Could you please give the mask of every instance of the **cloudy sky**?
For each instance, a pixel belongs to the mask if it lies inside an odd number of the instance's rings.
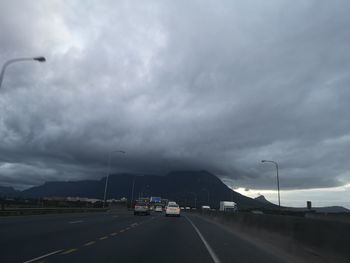
[[[350,2],[346,0],[287,0],[167,1],[90,1],[20,0],[15,1],[0,1],[0,64],[11,58],[44,55],[47,63],[27,62],[12,64],[7,68],[0,95],[0,185],[10,185],[22,189],[51,180],[71,180],[99,178],[105,175],[107,154],[113,150],[125,150],[127,155],[114,154],[112,158],[113,171],[143,172],[163,174],[170,170],[205,169],[227,179],[241,192],[251,196],[263,193],[272,201],[276,201],[276,182],[274,165],[259,163],[263,158],[279,162],[283,205],[304,205],[307,199],[322,205],[339,204],[350,207],[350,25]]]

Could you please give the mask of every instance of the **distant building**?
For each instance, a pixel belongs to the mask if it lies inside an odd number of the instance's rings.
[[[44,197],[43,200],[52,201],[66,201],[66,197],[52,196],[50,197]]]
[[[124,197],[120,199],[113,199],[115,198],[111,199],[108,199],[107,202],[110,203],[126,203],[127,202],[127,198]]]
[[[90,198],[80,197],[68,197],[64,200],[69,201],[77,201],[86,202],[93,203],[100,202],[103,200]]]

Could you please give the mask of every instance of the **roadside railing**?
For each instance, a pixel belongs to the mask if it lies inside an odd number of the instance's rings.
[[[105,212],[109,210],[109,208],[14,208],[10,209],[0,210],[0,216],[12,216],[31,215],[50,214],[71,213],[76,213],[97,212]]]

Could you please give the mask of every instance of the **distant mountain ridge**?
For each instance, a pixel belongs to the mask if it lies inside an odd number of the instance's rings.
[[[3,196],[13,196],[19,193],[19,191],[17,191],[12,187],[10,187],[0,186],[0,197]]]
[[[194,206],[209,205],[214,208],[218,207],[220,201],[235,201],[241,209],[248,209],[253,208],[264,209],[277,209],[276,205],[270,202],[262,195],[254,199],[245,196],[233,191],[229,188],[216,176],[206,171],[177,171],[171,172],[164,176],[154,175],[125,173],[110,175],[107,196],[108,199],[113,198],[118,199],[124,197],[131,199],[133,182],[135,181],[133,200],[141,196],[160,196],[172,200],[178,201],[180,204]],[[88,180],[61,182],[62,181],[51,182],[47,182],[42,185],[33,187],[23,191],[18,191],[10,187],[4,187],[0,186],[0,197],[24,197],[31,198],[54,197],[82,197],[103,199],[105,183],[106,177],[99,180]],[[350,212],[350,210],[339,206],[331,207],[316,207],[312,208],[314,211],[324,213],[333,213]],[[297,211],[307,211],[306,208],[293,208],[283,207],[287,209]]]
[[[227,201],[232,200],[236,202],[240,208],[263,208],[267,206],[271,209],[277,207],[273,204],[264,204],[258,201],[240,194],[230,189],[216,176],[206,171],[177,171],[171,172],[164,176],[136,174],[116,174],[110,175],[109,180],[107,198],[114,198],[118,199],[124,197],[131,199],[133,183],[135,179],[134,196],[134,200],[140,196],[161,196],[165,198],[178,201],[180,204],[193,206],[208,205],[217,208],[220,201],[226,200]],[[20,192],[20,196],[34,198],[56,196],[63,197],[74,196],[103,199],[105,182],[106,178],[98,180],[86,180],[67,182],[47,182],[42,185],[33,187],[24,191]]]
[[[264,197],[266,196],[261,195],[257,196],[259,197],[253,198],[256,200],[265,204],[273,204]]]

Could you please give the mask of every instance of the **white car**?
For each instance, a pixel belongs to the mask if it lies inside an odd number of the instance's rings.
[[[146,203],[139,202],[135,204],[134,211],[134,215],[139,215],[141,214],[150,215],[150,209],[147,203]]]
[[[178,204],[170,203],[172,204],[168,204],[167,208],[166,206],[165,215],[168,216],[175,216],[179,217],[180,215],[180,209]]]
[[[204,210],[210,210],[211,209],[210,206],[206,205],[201,206],[201,209]]]
[[[154,211],[157,212],[162,212],[163,208],[162,210],[162,206],[155,206],[155,207]]]

